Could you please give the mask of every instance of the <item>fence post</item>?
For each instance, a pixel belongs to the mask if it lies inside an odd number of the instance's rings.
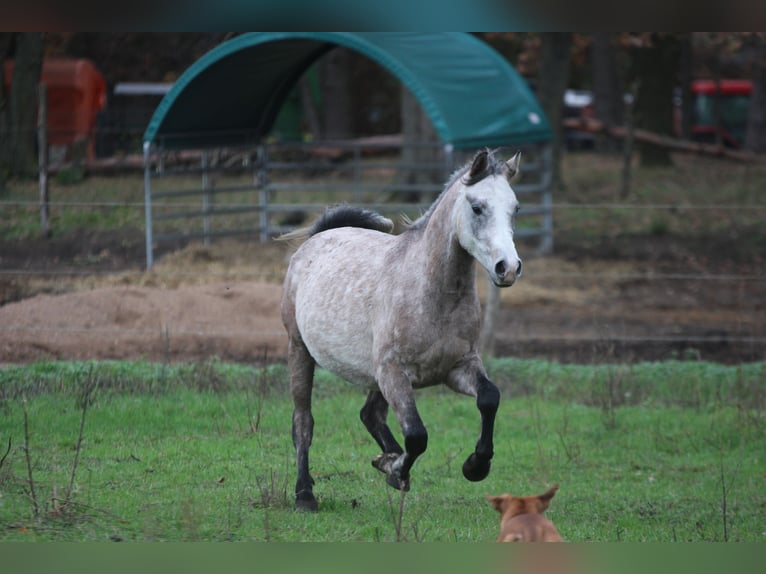
[[[147,271],[151,270],[153,265],[152,226],[151,184],[150,161],[150,156],[151,142],[145,141],[143,147],[144,177],[145,205],[145,222],[146,244],[146,261]]]
[[[203,150],[201,154],[202,184],[202,206],[204,215],[203,216],[203,232],[204,236],[203,243],[206,247],[210,245],[210,218],[209,213],[212,206],[212,198],[210,192],[210,184],[208,171],[209,161],[208,150]]]
[[[551,254],[553,250],[553,234],[552,179],[552,148],[551,144],[544,144],[541,156],[540,164],[542,168],[542,181],[543,187],[541,204],[543,208],[542,221],[542,236],[539,249],[542,254]]]
[[[452,173],[454,169],[454,147],[452,143],[448,143],[443,146],[444,158],[444,165],[445,169],[444,178],[445,182],[449,178]]]
[[[48,112],[47,85],[41,82],[38,86],[38,119],[37,126],[38,148],[38,169],[41,228],[43,237],[50,237],[51,233],[49,222],[49,201],[48,168],[49,152],[47,123],[48,125]]]
[[[353,177],[354,183],[353,198],[353,202],[356,206],[361,204],[361,194],[360,190],[361,178],[361,167],[360,163],[361,159],[361,153],[360,151],[361,145],[358,141],[352,144],[353,148]]]
[[[258,145],[258,159],[257,163],[258,175],[259,205],[260,209],[259,214],[259,236],[260,242],[264,243],[268,241],[269,237],[268,206],[269,197],[268,196],[268,187],[269,183],[268,172],[268,155],[267,148],[265,144]]]

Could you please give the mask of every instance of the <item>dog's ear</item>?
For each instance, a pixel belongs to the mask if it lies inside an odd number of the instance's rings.
[[[509,495],[506,494],[494,496],[485,494],[485,497],[490,503],[497,512],[503,513],[508,499]]]
[[[556,484],[547,491],[537,497],[540,504],[539,507],[540,512],[548,508],[551,500],[554,496],[560,485]]]

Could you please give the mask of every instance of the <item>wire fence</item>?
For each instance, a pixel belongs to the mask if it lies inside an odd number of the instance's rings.
[[[703,319],[673,325],[672,317],[648,328],[634,316],[626,316],[622,322],[602,323],[601,315],[594,311],[591,322],[584,319],[571,328],[536,329],[533,325],[504,336],[505,348],[537,346],[545,350],[552,344],[580,346],[583,350],[612,345],[630,347],[641,345],[670,348],[728,348],[736,358],[746,355],[747,360],[766,360],[766,271],[755,262],[744,272],[730,272],[726,266],[711,266],[709,271],[699,272],[648,269],[644,271],[590,270],[586,276],[577,270],[538,270],[533,277],[536,284],[553,289],[562,283],[575,292],[583,292],[602,284],[618,290],[637,282],[655,287],[662,283],[670,286],[669,298],[677,297],[678,291],[700,301],[681,302],[681,306],[698,309],[699,314],[719,310],[728,311],[724,323]],[[253,354],[265,341],[280,346],[286,344],[286,335],[280,327],[252,329],[208,322],[195,326],[158,323],[154,326],[83,324],[75,322],[12,323],[5,319],[2,310],[13,302],[0,300],[0,362],[13,362],[15,345],[22,338],[27,345],[45,347],[52,341],[64,341],[76,337],[94,341],[114,340],[116,346],[124,338],[144,339],[157,347],[158,341],[182,338],[196,341],[202,355],[208,347],[206,342],[216,341],[218,351],[236,338],[253,347]],[[141,260],[117,270],[85,268],[61,261],[52,268],[37,267],[33,260],[22,266],[9,265],[7,257],[0,253],[0,285],[30,281],[62,282],[68,279],[93,279],[96,283],[119,285],[121,277],[131,273],[152,277],[158,285],[167,279],[219,282],[252,281],[279,284],[283,271],[235,269],[157,269],[145,273]],[[553,213],[564,214],[586,209],[605,213],[622,210],[630,212],[654,211],[675,213],[679,210],[739,213],[752,217],[766,209],[766,203],[701,203],[697,204],[612,202],[551,202]],[[120,200],[53,199],[49,203],[51,219],[55,222],[57,211],[130,209],[142,213],[145,207],[144,201]],[[9,210],[36,210],[40,202],[30,199],[1,199],[0,204],[0,221],[4,221]],[[182,201],[164,202],[158,198],[153,205],[158,209],[197,209],[199,203]],[[677,302],[670,300],[665,304],[654,304],[653,312],[672,316]],[[233,202],[226,207],[236,209],[250,204]],[[60,287],[51,291],[67,292],[72,288]],[[511,313],[518,310],[509,296]],[[567,307],[564,301],[551,306]],[[700,292],[710,293],[704,297],[697,297]]]
[[[712,211],[724,210],[729,211],[757,211],[766,210],[766,204],[681,204],[675,203],[653,204],[625,203],[572,203],[552,202],[550,206],[554,209],[565,210],[589,209],[606,210],[652,210],[669,211],[681,209],[687,210]],[[109,208],[118,207],[134,207],[142,210],[146,207],[144,201],[58,201],[54,200],[48,202],[48,206],[66,208],[77,207]],[[0,200],[0,207],[39,207],[39,201],[31,200]],[[162,207],[182,207],[195,208],[199,206],[199,202],[167,202],[155,201],[152,205]],[[231,203],[226,206],[245,207],[252,205],[248,203]]]
[[[585,279],[580,272],[539,272],[534,276],[539,280],[575,280],[580,279],[589,283],[596,281],[618,282],[623,281],[668,281],[691,282],[766,282],[766,274],[741,274],[667,273],[652,271],[642,273],[590,272]],[[0,268],[0,276],[39,277],[97,277],[118,276],[131,271],[130,269],[115,270],[51,269],[32,269],[28,268],[4,269]],[[158,278],[200,278],[204,277],[279,280],[283,279],[283,274],[275,272],[245,271],[244,270],[218,271],[188,272],[169,270],[153,271],[152,276]],[[137,268],[132,270],[143,272],[142,268]]]

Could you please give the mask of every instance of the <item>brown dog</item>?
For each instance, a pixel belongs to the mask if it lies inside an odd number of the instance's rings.
[[[564,542],[553,523],[542,516],[559,487],[558,483],[543,494],[537,496],[517,497],[507,494],[497,496],[485,495],[494,508],[501,514],[501,532],[496,541],[503,542]]]

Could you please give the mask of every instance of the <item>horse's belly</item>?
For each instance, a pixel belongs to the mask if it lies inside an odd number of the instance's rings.
[[[333,273],[315,273],[305,278],[296,293],[295,308],[295,319],[303,341],[315,361],[323,368],[353,383],[371,387],[375,384],[372,368],[372,354],[373,336],[369,285],[364,285],[365,281],[360,281],[358,274],[340,272]]]
[[[370,345],[362,334],[349,333],[338,324],[332,321],[318,323],[308,320],[302,323],[299,319],[298,323],[302,338],[311,355],[319,366],[350,382],[368,387],[375,387],[375,380],[372,371],[372,360],[370,350]]]

